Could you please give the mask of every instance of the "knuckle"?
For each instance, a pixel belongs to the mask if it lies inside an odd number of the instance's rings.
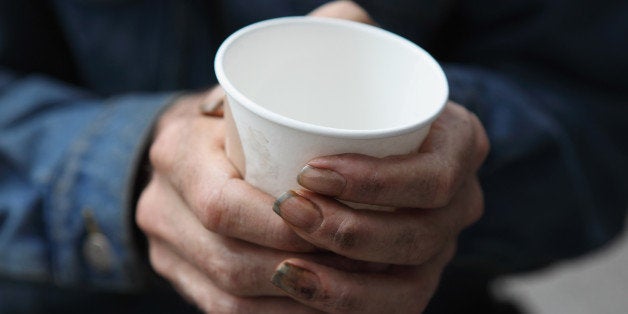
[[[218,188],[213,190],[215,191],[208,193],[202,193],[204,192],[195,193],[196,197],[195,196],[194,206],[197,210],[199,218],[204,227],[211,231],[220,233],[223,228],[224,230],[226,223],[226,217],[225,213],[228,209],[228,201],[226,196],[226,192],[229,187],[229,184],[225,184]]]
[[[358,249],[363,237],[360,229],[352,220],[346,219],[341,223],[330,234],[331,240],[334,246],[339,250],[343,252],[352,251]]]
[[[194,207],[196,208],[198,213],[198,217],[204,227],[211,231],[216,232],[219,228],[223,219],[222,215],[222,211],[218,209],[218,207],[213,205],[216,203],[216,198],[213,196],[209,196],[199,195],[194,203],[195,203]]]
[[[143,231],[148,234],[153,233],[155,228],[155,221],[157,217],[156,212],[157,208],[153,199],[154,195],[154,183],[151,182],[145,189],[141,194],[136,207],[135,218],[137,224],[139,228]]]
[[[459,170],[453,165],[445,165],[444,171],[440,175],[436,176],[435,181],[433,195],[433,201],[432,206],[437,208],[444,207],[449,204],[449,203],[455,194],[456,190],[459,185],[460,179]]]
[[[469,218],[466,226],[470,225],[476,222],[483,216],[484,212],[484,202],[483,193],[479,183],[477,179],[475,179],[473,184],[474,194],[471,200],[469,207],[469,215],[468,213]]]
[[[484,129],[480,126],[481,129],[478,136],[478,151],[480,155],[482,160],[486,159],[490,151],[490,142]]]
[[[166,275],[171,268],[170,263],[167,261],[169,260],[165,255],[161,247],[153,243],[149,243],[148,254],[149,258],[149,262],[151,266],[157,273],[162,275]]]
[[[353,164],[347,182],[347,188],[344,194],[350,198],[363,203],[368,203],[374,201],[379,194],[387,188],[386,179],[378,168],[376,160],[371,157],[359,156],[359,163]]]
[[[150,163],[153,168],[161,170],[165,170],[170,169],[172,164],[170,156],[172,154],[171,149],[168,149],[169,146],[165,144],[165,135],[161,134],[156,136],[151,145],[150,145],[148,157]]]
[[[480,161],[484,161],[488,155],[490,151],[490,142],[487,135],[485,130],[480,120],[476,114],[471,113],[471,118],[475,131],[475,136],[476,150]]]
[[[233,295],[246,295],[252,293],[250,290],[253,285],[249,283],[253,276],[248,271],[237,266],[239,262],[227,261],[223,259],[211,263],[211,270],[208,270],[213,281],[221,290]]]
[[[377,171],[369,171],[365,177],[361,180],[360,180],[356,186],[355,192],[360,200],[370,200],[381,191],[385,188],[385,184]]]
[[[136,207],[135,218],[137,224],[140,229],[143,230],[147,229],[149,225],[148,222],[151,216],[149,213],[151,210],[151,205],[149,204],[148,197],[145,190],[141,195],[139,199]]]
[[[356,243],[356,233],[352,230],[345,230],[341,231],[339,230],[333,234],[333,242],[336,247],[343,251],[351,250],[355,247]]]

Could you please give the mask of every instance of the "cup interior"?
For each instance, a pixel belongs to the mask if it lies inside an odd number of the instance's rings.
[[[441,110],[448,96],[448,89],[445,76],[436,61],[426,52],[414,44],[398,36],[378,28],[351,22],[317,18],[284,18],[254,24],[232,35],[220,48],[216,61],[217,76],[228,94],[250,109],[269,115],[280,122],[287,119],[293,123],[343,130],[376,131],[417,127],[424,123],[429,123]]]

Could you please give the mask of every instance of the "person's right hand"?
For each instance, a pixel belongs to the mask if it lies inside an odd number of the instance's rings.
[[[270,279],[275,272],[276,266],[288,257],[300,256],[314,260],[318,254],[296,254],[287,252],[304,252],[313,251],[314,247],[300,238],[277,216],[271,212],[274,198],[245,183],[224,154],[224,123],[222,119],[202,115],[199,111],[200,102],[216,100],[224,95],[218,87],[208,93],[182,97],[160,117],[156,127],[154,140],[150,149],[150,160],[153,170],[151,179],[141,195],[136,212],[136,222],[148,239],[150,261],[154,269],[173,284],[178,291],[206,312],[235,313],[310,313],[315,311],[288,298],[271,284]]]

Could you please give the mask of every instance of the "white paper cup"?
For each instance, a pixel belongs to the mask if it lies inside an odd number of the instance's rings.
[[[260,22],[241,29],[226,39],[218,51],[215,61],[216,75],[227,96],[226,118],[228,122],[226,150],[229,157],[249,183],[274,196],[299,187],[296,181],[297,174],[312,158],[343,153],[356,153],[379,157],[404,154],[416,151],[428,133],[431,123],[443,109],[448,96],[448,87],[444,73],[436,61],[425,51],[410,41],[382,29],[358,23],[334,19],[305,17],[287,17]]]

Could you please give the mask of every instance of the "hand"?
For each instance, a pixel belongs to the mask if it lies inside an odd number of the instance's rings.
[[[299,252],[313,251],[314,247],[300,238],[278,217],[271,212],[274,199],[244,182],[225,156],[224,147],[224,122],[219,118],[202,115],[199,109],[200,104],[222,97],[222,90],[215,89],[208,93],[182,97],[160,117],[155,130],[155,137],[150,149],[150,159],[153,170],[152,176],[139,201],[136,213],[136,222],[148,238],[150,261],[154,269],[173,284],[181,293],[205,311],[225,313],[309,313],[314,311],[284,296],[269,281],[277,264],[292,256],[313,260],[304,254],[290,254],[286,251]],[[332,263],[335,256],[326,263]]]
[[[368,24],[374,25],[375,23],[366,11],[356,3],[352,1],[342,0],[337,1],[333,1],[325,4],[316,9],[309,14],[310,16],[314,16],[334,18],[350,20],[363,23]]]
[[[319,247],[353,259],[376,262],[395,264],[387,273],[367,274],[348,273],[327,268],[308,261],[292,258],[279,266],[275,283],[296,300],[323,311],[348,313],[419,312],[423,310],[435,290],[442,270],[454,253],[457,237],[461,230],[479,219],[483,211],[483,196],[476,173],[488,153],[489,144],[483,128],[476,116],[457,104],[449,103],[442,114],[433,124],[429,135],[418,153],[381,159],[349,154],[318,158],[309,162],[299,175],[299,183],[310,191],[289,192],[276,201],[275,210],[300,236]],[[352,209],[335,199],[360,203],[397,207],[396,212],[380,212]]]

